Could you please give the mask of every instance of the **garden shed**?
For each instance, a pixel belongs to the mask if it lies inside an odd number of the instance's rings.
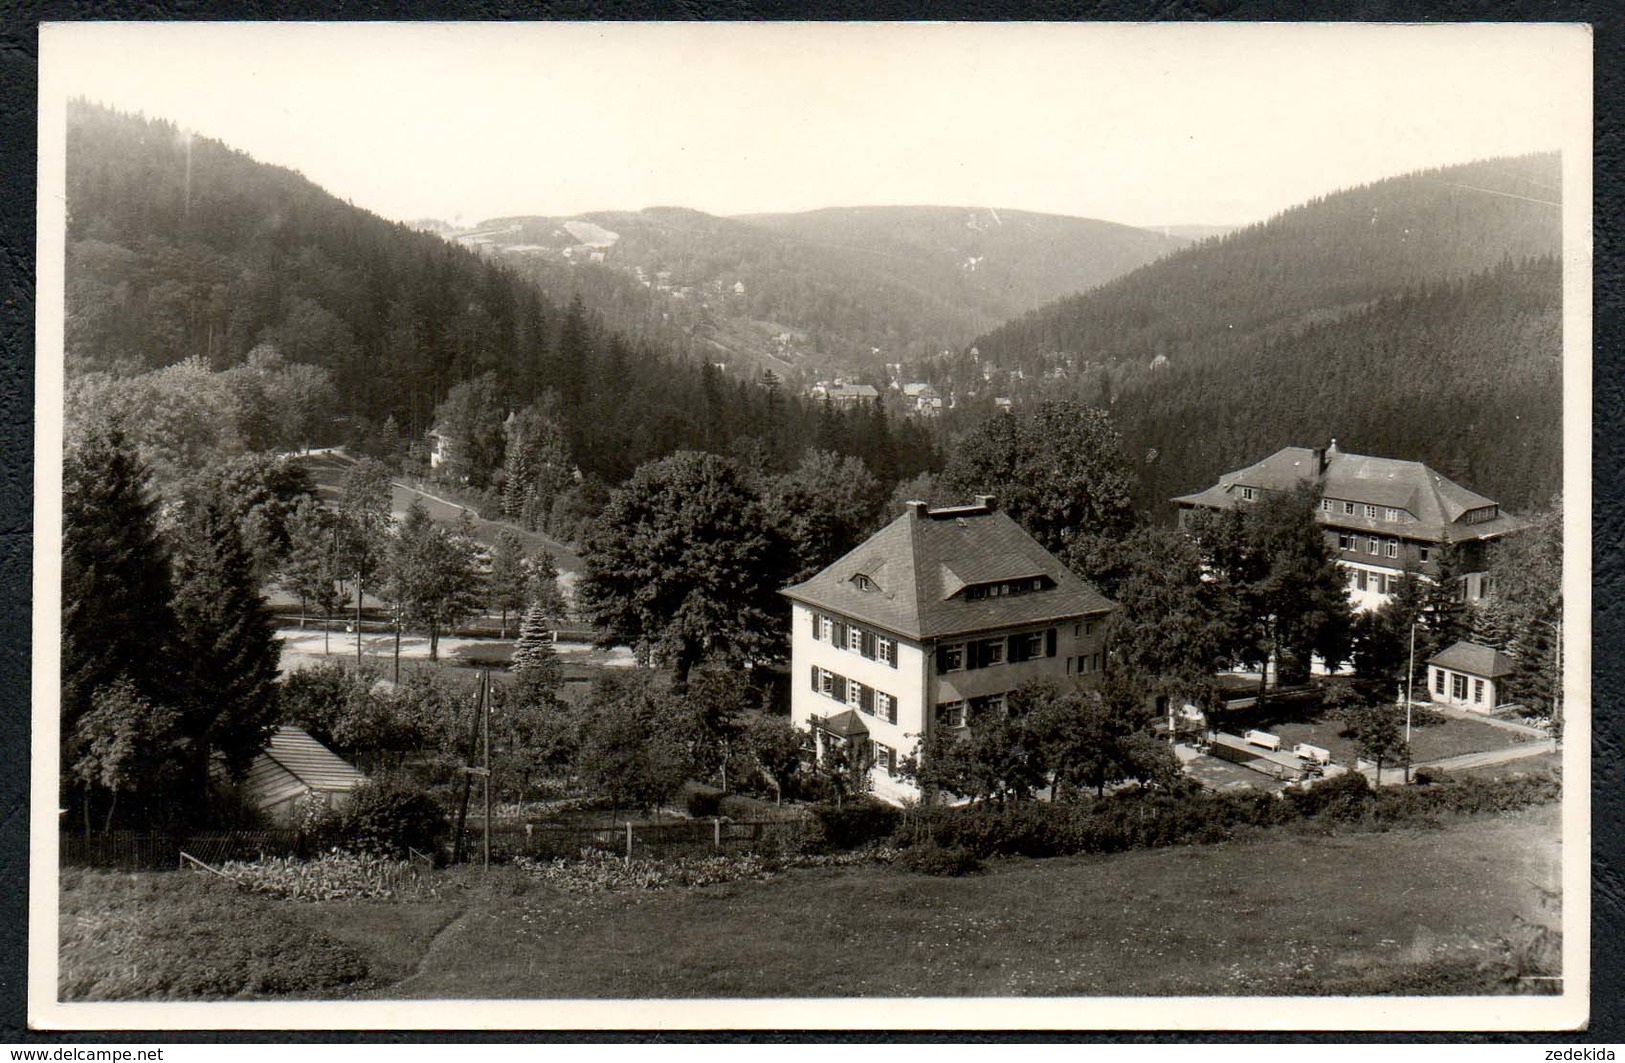
[[[360,770],[333,752],[302,728],[279,725],[264,751],[255,759],[241,784],[242,792],[251,804],[279,826],[293,825],[298,813],[299,800],[310,795],[323,795],[331,807],[342,808],[352,791],[367,778]]]
[[[1516,671],[1516,662],[1509,656],[1489,646],[1460,639],[1428,661],[1428,688],[1430,701],[1488,714],[1504,701],[1504,680]]]

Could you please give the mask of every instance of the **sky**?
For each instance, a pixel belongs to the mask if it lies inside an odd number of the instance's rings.
[[[60,120],[62,100],[74,95],[171,121],[269,162],[294,168],[332,193],[393,220],[437,218],[465,224],[516,213],[557,215],[673,204],[725,215],[879,203],[984,206],[1077,215],[1136,225],[1247,224],[1324,193],[1421,168],[1589,142],[1591,37],[1584,27],[1553,25],[1374,26],[1162,24],[157,24],[77,23],[41,27],[41,124]]]

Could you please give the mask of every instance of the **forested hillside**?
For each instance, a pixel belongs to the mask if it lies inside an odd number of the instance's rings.
[[[592,213],[573,218],[527,217],[493,219],[452,237],[489,251],[539,280],[549,291],[578,293],[615,328],[737,367],[768,368],[793,380],[838,372],[879,375],[882,362],[914,361],[957,346],[1016,313],[1112,279],[1187,243],[1185,239],[1095,220],[1013,211],[935,207],[864,207],[724,218],[682,208]]]
[[[479,417],[496,419],[541,404],[574,464],[590,482],[617,485],[640,463],[686,447],[748,453],[771,468],[790,468],[808,445],[862,457],[883,480],[915,474],[935,459],[924,432],[868,408],[839,415],[804,402],[770,378],[724,376],[707,362],[620,336],[578,302],[560,308],[523,274],[434,235],[394,224],[335,198],[291,170],[262,164],[215,141],[188,135],[167,122],[129,116],[80,101],[70,109],[68,135],[67,358],[70,415],[120,409],[163,468],[205,456],[311,441],[350,441],[379,454],[419,449],[456,385],[481,380]],[[281,432],[258,426],[267,393],[277,399],[276,418],[293,420],[280,396],[319,395],[324,373],[336,416],[322,425],[296,424]],[[294,400],[308,414],[326,399]]]
[[[1535,154],[1413,174],[1317,199],[1255,226],[1189,248],[1102,287],[1013,320],[976,341],[983,361],[1032,373],[1064,366],[1066,382],[1043,384],[1110,407],[1143,471],[1137,502],[1146,508],[1289,444],[1309,445],[1335,436],[1350,450],[1423,460],[1517,509],[1544,505],[1559,483],[1561,391],[1559,159]]]

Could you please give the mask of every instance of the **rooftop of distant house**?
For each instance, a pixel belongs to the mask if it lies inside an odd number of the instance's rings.
[[[1512,658],[1490,646],[1464,640],[1459,640],[1429,660],[1428,664],[1480,677],[1493,679],[1512,674],[1516,669],[1516,663]]]
[[[1305,484],[1314,484],[1332,507],[1321,511],[1323,521],[1340,527],[1446,540],[1487,538],[1523,528],[1525,521],[1502,511],[1497,503],[1456,483],[1421,462],[1362,455],[1340,450],[1334,438],[1328,447],[1287,447],[1250,466],[1221,475],[1219,482],[1206,490],[1172,499],[1182,506],[1225,509],[1248,499],[1247,488],[1259,493],[1288,491]],[[1354,503],[1354,513],[1343,512],[1343,502]],[[1388,518],[1390,508],[1402,516],[1397,522]],[[1374,507],[1375,513],[1367,514],[1365,506]]]
[[[904,513],[856,548],[807,581],[780,592],[795,601],[852,618],[916,641],[985,630],[1035,624],[1109,612],[1114,604],[1073,573],[984,495],[969,505],[932,508],[923,501],[908,501]]]

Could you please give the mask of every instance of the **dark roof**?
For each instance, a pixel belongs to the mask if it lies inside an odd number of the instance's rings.
[[[819,720],[818,726],[827,732],[846,738],[869,734],[868,729],[856,712],[852,708]]]
[[[788,598],[916,640],[1051,621],[1110,611],[1114,604],[1069,570],[1005,514],[983,504],[930,510],[922,503],[911,503],[905,513],[853,550],[804,583],[782,590]],[[1054,584],[1049,589],[969,601],[960,592],[966,585],[1030,577],[1045,577]],[[861,591],[851,580],[860,573],[869,577],[874,589]]]
[[[1503,512],[1494,519],[1471,524],[1458,522],[1468,511],[1496,505],[1494,501],[1451,481],[1421,462],[1358,455],[1338,450],[1334,444],[1325,450],[1325,471],[1320,471],[1315,450],[1303,447],[1285,447],[1254,465],[1223,474],[1218,483],[1200,492],[1174,498],[1175,503],[1206,508],[1232,508],[1240,498],[1237,488],[1252,487],[1267,491],[1286,491],[1306,483],[1317,483],[1323,498],[1403,510],[1411,518],[1397,523],[1378,518],[1366,518],[1361,510],[1352,515],[1320,511],[1319,520],[1328,525],[1382,534],[1446,541],[1488,538],[1524,528],[1524,520]]]
[[[309,791],[328,793],[347,793],[365,780],[364,774],[331,751],[302,729],[280,725],[273,734],[267,747],[253,762],[243,782],[258,806],[265,807]]]
[[[1461,639],[1429,660],[1429,664],[1491,679],[1498,678],[1510,674],[1516,670],[1516,661],[1492,647]]]

